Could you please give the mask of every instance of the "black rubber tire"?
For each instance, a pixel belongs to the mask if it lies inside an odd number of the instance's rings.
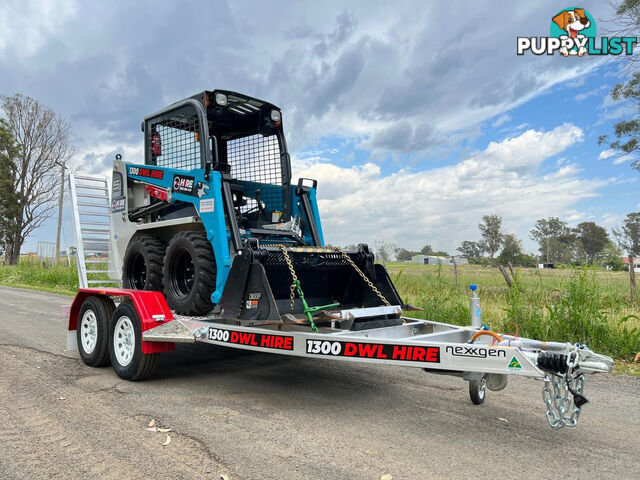
[[[160,239],[148,234],[136,234],[130,241],[124,256],[122,274],[122,282],[124,288],[142,290],[162,291],[163,287],[162,271],[163,263],[166,247],[166,243]]]
[[[486,376],[479,380],[469,381],[469,393],[472,403],[476,405],[480,405],[484,403],[486,396]]]
[[[144,379],[153,374],[157,365],[158,354],[146,354],[142,353],[142,334],[140,320],[135,308],[130,301],[124,301],[115,309],[109,327],[109,355],[112,367],[118,376],[124,379],[135,381]],[[118,324],[118,320],[126,316],[130,321],[133,328],[134,339],[133,340],[133,354],[129,362],[125,365],[121,363],[116,354],[115,350],[122,339],[117,336],[116,328]]]
[[[216,265],[214,253],[211,244],[207,239],[205,232],[191,231],[184,231],[175,235],[171,240],[166,250],[163,271],[165,296],[169,307],[179,314],[186,315],[204,315],[214,308],[210,297],[215,289],[216,281]]]
[[[76,333],[77,343],[79,353],[82,360],[86,365],[94,367],[101,367],[109,365],[109,353],[108,349],[109,327],[109,323],[115,310],[115,306],[112,300],[108,297],[92,295],[85,299],[79,311]],[[96,342],[94,347],[91,352],[87,352],[82,343],[82,336],[89,334],[86,330],[82,332],[82,323],[86,315],[90,314],[91,311],[95,317],[97,330],[96,331]]]

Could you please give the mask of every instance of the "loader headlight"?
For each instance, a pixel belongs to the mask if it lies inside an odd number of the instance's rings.
[[[215,101],[217,105],[222,106],[227,106],[228,104],[228,100],[226,95],[222,93],[216,93],[215,97]]]
[[[281,121],[281,112],[277,110],[272,110],[270,116],[271,120],[277,123]]]

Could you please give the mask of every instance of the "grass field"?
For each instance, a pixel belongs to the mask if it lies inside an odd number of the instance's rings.
[[[517,323],[520,335],[546,340],[568,341],[586,343],[597,351],[631,361],[640,348],[640,291],[634,299],[630,298],[627,272],[612,272],[582,268],[545,270],[533,269],[517,269],[512,287],[508,288],[502,275],[497,269],[470,265],[458,266],[458,283],[454,280],[453,267],[390,263],[386,266],[404,301],[425,310],[418,312],[410,312],[408,316],[464,325],[470,323],[469,302],[470,295],[469,284],[476,283],[481,301],[483,322],[493,329],[498,329],[507,322],[513,323],[504,327],[504,331],[514,332]]]
[[[513,332],[517,323],[520,335],[541,339],[587,343],[595,350],[629,362],[640,350],[640,291],[634,299],[630,298],[627,273],[579,268],[546,270],[517,268],[513,286],[509,289],[498,269],[469,265],[459,266],[457,285],[452,267],[389,263],[387,268],[404,301],[425,310],[416,312],[408,312],[407,316],[463,325],[470,323],[469,302],[470,295],[469,284],[476,283],[481,301],[483,322],[493,329],[498,329],[507,322],[514,322],[505,326],[503,330]],[[60,263],[54,267],[42,267],[36,259],[23,259],[18,266],[0,266],[0,284],[8,286],[32,288],[58,293],[73,295],[78,285],[76,269]],[[627,365],[625,372],[638,374],[638,365]]]

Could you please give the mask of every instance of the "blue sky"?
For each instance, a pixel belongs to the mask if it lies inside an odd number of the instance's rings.
[[[0,6],[0,94],[28,94],[56,110],[71,123],[78,154],[72,162],[79,171],[106,175],[117,151],[128,161],[141,161],[140,121],[147,114],[204,89],[227,88],[264,98],[280,106],[292,153],[294,176],[310,176],[319,179],[319,201],[327,242],[341,245],[382,240],[407,248],[418,248],[427,243],[452,253],[462,240],[478,239],[477,225],[483,214],[502,214],[506,231],[520,236],[528,252],[537,249],[527,233],[539,217],[558,216],[573,224],[591,220],[610,228],[618,226],[628,212],[640,210],[637,188],[638,173],[630,168],[631,159],[613,156],[597,143],[598,135],[611,133],[615,122],[636,113],[633,107],[613,103],[608,95],[612,87],[626,77],[618,59],[516,56],[516,36],[548,35],[550,19],[560,8],[557,2],[475,2],[454,10],[442,2],[405,2],[392,6],[386,2],[298,2],[283,6],[278,2],[108,2],[84,4],[76,1],[44,2],[9,0]],[[606,2],[585,2],[581,5],[593,15],[601,33],[612,13]],[[34,251],[38,240],[55,240],[55,217],[28,239],[23,251]],[[63,243],[71,242],[71,227],[65,215]]]

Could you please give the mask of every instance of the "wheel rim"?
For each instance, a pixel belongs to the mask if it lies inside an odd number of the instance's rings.
[[[131,319],[126,316],[121,316],[116,322],[114,330],[114,339],[113,337],[114,352],[117,360],[120,365],[124,367],[128,366],[134,356],[135,348],[135,331]]]
[[[484,399],[486,392],[486,375],[478,384],[478,394],[480,399]]]
[[[87,354],[91,354],[96,347],[98,335],[97,320],[96,315],[93,310],[87,310],[82,317],[80,327],[80,333],[82,348]]]
[[[135,289],[141,290],[145,289],[147,272],[145,259],[141,253],[137,252],[131,258],[127,271],[128,283]]]
[[[195,275],[195,269],[192,257],[186,249],[182,249],[176,253],[170,266],[171,283],[176,296],[181,299],[186,298],[191,292],[194,285]]]

